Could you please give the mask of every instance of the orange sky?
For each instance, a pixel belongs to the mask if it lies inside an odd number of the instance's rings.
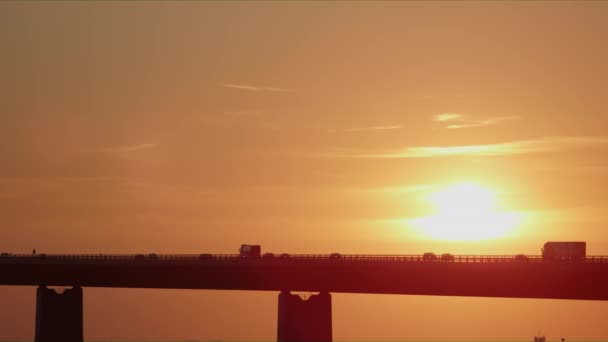
[[[608,4],[603,2],[502,2],[211,3],[75,3],[0,3],[0,207],[2,252],[29,253],[32,248],[48,253],[235,253],[241,243],[260,243],[265,251],[297,253],[442,253],[538,254],[542,243],[549,240],[587,240],[589,254],[608,254],[608,195],[603,186],[608,169],[608,98]],[[517,300],[335,294],[333,298],[335,340],[527,340],[540,328],[552,339],[598,340],[607,338],[604,322],[608,304],[582,301]],[[88,339],[182,339],[269,340],[276,338],[276,293],[85,289],[85,334]],[[433,240],[407,223],[428,213],[427,190],[471,181],[495,192],[502,210],[522,214],[523,220],[503,238],[470,242]],[[34,288],[0,288],[0,303],[21,309],[0,311],[0,339],[33,338]]]

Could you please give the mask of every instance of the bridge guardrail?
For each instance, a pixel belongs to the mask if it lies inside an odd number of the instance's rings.
[[[293,262],[370,262],[413,262],[436,263],[527,263],[544,262],[541,255],[527,255],[523,257],[519,255],[454,255],[448,260],[443,260],[439,254],[435,260],[426,260],[423,255],[373,255],[343,254],[339,255],[321,254],[293,254],[286,258],[282,258],[277,255],[271,258],[244,258],[236,254],[34,254],[15,254],[1,253],[0,258],[0,263],[13,262],[54,262],[77,263],[123,263],[127,262],[146,263],[152,262],[173,263],[202,263],[225,262],[263,262],[270,263]],[[608,263],[608,256],[589,256],[581,260],[566,260],[561,262]]]

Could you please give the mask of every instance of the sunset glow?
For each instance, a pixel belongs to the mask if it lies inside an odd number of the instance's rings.
[[[459,240],[466,241],[492,239],[507,236],[519,222],[521,217],[518,213],[500,211],[497,205],[496,193],[491,190],[474,183],[458,183],[431,193],[426,198],[435,210],[435,214],[410,220],[410,224],[420,230],[422,234],[433,239],[446,240]]]
[[[278,338],[280,295],[287,292],[331,291],[333,316],[309,315],[332,323],[333,341],[530,341],[539,330],[551,341],[608,341],[608,204],[608,1],[441,1],[267,1],[30,1],[0,0],[0,218],[0,341],[49,341],[36,335],[38,287],[59,276],[36,265],[44,258],[68,278],[56,289],[83,288],[84,341],[293,341]],[[601,264],[598,269],[568,265],[573,275],[541,274],[543,249],[547,242],[585,242],[587,256]],[[134,278],[133,284],[101,282],[102,288],[86,284],[98,269],[101,277]],[[81,278],[64,265],[65,255],[84,255]],[[260,262],[240,257],[241,245],[259,246]],[[526,285],[537,290],[533,297],[509,299]],[[144,260],[160,264],[151,282],[134,279],[152,274]],[[557,287],[574,291],[568,300],[554,299]],[[292,316],[310,331],[315,325],[298,314]],[[597,301],[589,299],[595,289],[607,298]],[[20,255],[35,266],[22,272],[23,263]],[[7,273],[26,279],[17,286]],[[450,274],[472,277],[454,283]],[[73,317],[61,311],[47,317]],[[496,260],[519,263],[495,265]],[[592,281],[601,272],[604,281]]]

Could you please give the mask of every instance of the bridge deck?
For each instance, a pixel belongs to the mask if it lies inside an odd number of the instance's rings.
[[[423,261],[423,256],[343,255],[339,258],[332,258],[326,255],[293,255],[288,258],[256,259],[241,258],[236,255],[191,255],[148,255],[144,257],[132,255],[29,255],[0,257],[0,285],[28,285],[145,288],[254,290],[274,291],[287,290],[293,291],[433,295],[608,300],[608,257],[596,256],[577,261],[544,261],[538,256],[529,256],[527,261],[517,261],[514,256],[455,256],[453,261]]]
[[[436,262],[473,263],[544,262],[541,255],[451,255],[450,260],[443,260],[441,256],[437,255],[435,260],[425,259],[423,255],[384,255],[342,254],[334,256],[323,254],[294,254],[282,256],[277,254],[271,257],[247,258],[242,257],[236,254],[105,254],[5,254],[0,256],[0,264],[7,263],[174,263],[178,264],[195,263],[233,262],[284,263],[302,263],[331,261],[340,263],[351,262],[361,263],[368,262]],[[560,262],[608,263],[608,256],[598,255],[575,260],[561,260]]]

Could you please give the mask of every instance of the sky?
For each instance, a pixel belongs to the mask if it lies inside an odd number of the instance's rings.
[[[544,241],[586,240],[588,254],[608,256],[608,194],[603,188],[608,170],[608,2],[499,2],[83,2],[1,2],[0,16],[0,251],[19,253],[127,253],[236,253],[241,243],[261,244],[263,252],[318,253],[421,254],[425,252],[464,254],[539,254]],[[334,340],[529,340],[540,328],[550,339],[599,340],[608,338],[603,324],[608,305],[602,302],[543,300],[333,294]],[[195,339],[272,340],[276,337],[277,292],[93,289],[85,289],[85,336],[90,339],[155,340]],[[1,287],[0,302],[16,310],[0,310],[0,339],[25,339],[34,337],[35,287]],[[459,221],[451,227],[437,226],[456,217]],[[492,205],[479,212],[480,200]]]

